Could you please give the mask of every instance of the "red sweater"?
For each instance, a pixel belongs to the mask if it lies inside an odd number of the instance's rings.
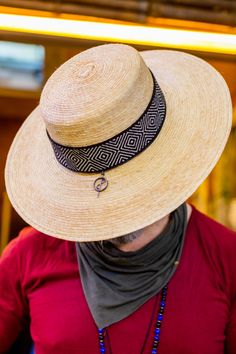
[[[30,316],[31,322],[30,327],[31,335],[35,344],[36,354],[99,354],[99,346],[96,326],[87,305],[81,286],[74,243],[47,236],[31,228],[27,228],[6,249],[0,263],[0,353],[6,353],[24,326],[26,319]],[[188,225],[185,243],[180,264],[169,284],[166,306],[160,337],[159,354],[236,354],[236,234],[194,209]],[[111,326],[108,330],[113,354],[139,354],[149,327],[155,296],[129,317]],[[144,353],[150,353],[152,344],[155,321],[152,322]]]

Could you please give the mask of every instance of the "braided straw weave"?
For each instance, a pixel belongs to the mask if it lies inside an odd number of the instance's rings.
[[[15,137],[8,156],[5,173],[7,190],[12,204],[25,221],[43,233],[63,239],[78,241],[95,241],[119,236],[147,226],[171,212],[190,196],[207,176],[215,165],[225,146],[231,128],[231,103],[229,91],[223,79],[217,71],[207,63],[196,57],[182,52],[162,50],[153,50],[140,53],[130,46],[118,44],[109,44],[89,49],[74,57],[65,63],[50,77],[43,90],[39,105],[26,120]],[[56,159],[46,132],[59,144],[75,147],[83,147],[103,142],[128,128],[142,115],[149,103],[154,88],[150,68],[165,96],[167,111],[165,122],[157,138],[147,149],[124,164],[108,171],[104,174],[108,181],[108,188],[99,194],[94,190],[94,182],[101,174],[94,174],[73,172],[60,165]]]

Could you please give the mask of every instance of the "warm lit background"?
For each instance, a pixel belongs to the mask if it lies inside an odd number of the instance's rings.
[[[92,46],[110,42],[130,43],[140,50],[155,48],[168,48],[188,51],[206,60],[222,73],[229,86],[234,107],[236,102],[236,1],[232,0],[99,0],[34,0],[0,0],[0,164],[0,253],[10,238],[15,237],[24,223],[11,208],[5,192],[3,173],[7,152],[14,135],[26,117],[38,103],[43,84],[54,70],[63,62],[79,52]],[[209,177],[192,197],[190,201],[201,210],[217,219],[226,225],[236,229],[236,125],[234,120],[234,126],[227,146],[221,159]]]

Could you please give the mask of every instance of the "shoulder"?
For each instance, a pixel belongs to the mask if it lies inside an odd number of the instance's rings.
[[[69,270],[77,271],[77,261],[75,247],[73,242],[60,239],[46,235],[30,227],[22,230],[16,238],[11,241],[4,251],[2,256],[0,259],[0,274],[2,273],[11,274],[11,278],[17,278],[22,286],[27,291],[36,284],[52,276],[60,276]]]
[[[193,207],[192,212],[191,218],[191,222],[196,230],[202,238],[211,242],[227,247],[234,246],[236,247],[236,232],[232,230],[206,215],[202,213]]]
[[[44,234],[31,227],[27,227],[22,229],[18,236],[11,241],[7,246],[4,251],[1,258],[0,257],[0,262],[4,262],[9,259],[15,259],[19,257],[25,259],[25,258],[34,256],[35,254],[39,254],[43,252],[45,253],[52,249],[56,249],[65,242],[67,242]]]
[[[231,294],[234,293],[236,297],[236,262],[235,258],[236,250],[236,232],[231,230],[223,225],[193,208],[193,209],[189,224],[189,229],[191,234],[192,246],[196,247],[200,256],[209,266],[214,271],[217,276],[221,278],[221,282],[226,288],[230,289]]]

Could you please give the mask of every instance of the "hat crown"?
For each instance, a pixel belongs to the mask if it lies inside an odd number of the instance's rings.
[[[47,82],[42,92],[40,103],[40,110],[48,131],[53,140],[63,145],[72,146],[86,146],[102,142],[112,137],[131,126],[144,112],[151,98],[153,89],[153,81],[149,70],[137,50],[127,45],[115,44],[108,44],[89,49],[73,57],[57,69]]]

